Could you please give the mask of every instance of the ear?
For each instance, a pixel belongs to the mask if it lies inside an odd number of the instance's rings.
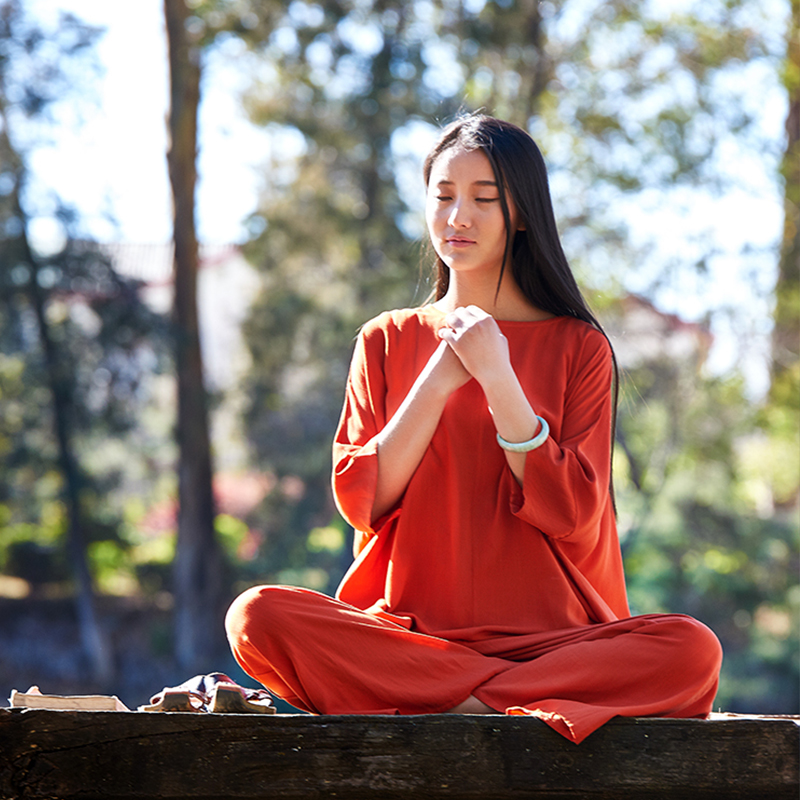
[[[526,230],[526,227],[523,221],[517,226],[516,230],[518,231],[522,231]]]

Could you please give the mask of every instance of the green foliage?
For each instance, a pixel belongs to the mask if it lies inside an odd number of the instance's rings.
[[[131,445],[149,389],[146,379],[164,368],[165,321],[147,308],[139,296],[139,285],[116,274],[109,257],[94,244],[80,240],[77,216],[42,187],[34,186],[26,167],[31,152],[46,129],[52,108],[69,94],[76,66],[86,68],[88,51],[98,32],[65,15],[53,30],[44,31],[30,21],[17,1],[0,5],[0,232],[0,474],[0,567],[29,581],[35,590],[43,584],[79,579],[77,540],[86,548],[100,588],[117,594],[133,584],[124,544],[119,535],[121,512],[114,495],[123,475],[132,468]],[[63,243],[51,251],[38,251],[30,235],[31,220],[43,217],[57,219],[66,235]]]
[[[710,626],[722,640],[725,655],[717,706],[731,711],[785,713],[800,706],[798,659],[798,586],[800,532],[791,517],[783,520],[774,507],[782,497],[795,497],[800,479],[796,447],[776,448],[756,427],[758,412],[747,398],[743,381],[736,375],[717,378],[704,375],[697,351],[691,359],[670,357],[666,338],[660,355],[641,356],[620,331],[625,317],[620,307],[608,306],[605,311],[610,330],[619,338],[619,352],[628,362],[624,380],[625,396],[619,413],[616,482],[622,541],[631,608],[636,613],[680,612],[692,615]],[[705,333],[699,327],[694,334],[701,342]]]
[[[800,620],[796,576],[799,568],[797,531],[790,526],[752,516],[736,515],[697,502],[684,504],[666,511],[657,504],[651,513],[655,524],[645,524],[628,535],[633,539],[626,544],[626,566],[631,604],[636,614],[670,611],[688,613],[709,625],[722,640],[725,655],[717,706],[734,712],[785,713],[798,707],[798,680],[800,673],[797,656],[799,646],[798,627]]]
[[[27,280],[0,301],[0,335],[6,344],[0,375],[0,461],[5,478],[0,484],[0,497],[13,507],[10,523],[33,525],[42,503],[52,503],[63,493],[64,485],[54,436],[51,386],[54,379],[68,400],[70,443],[82,464],[81,504],[86,515],[84,530],[87,540],[115,540],[121,512],[109,502],[125,471],[130,469],[130,448],[113,448],[135,431],[148,390],[144,378],[165,365],[163,346],[166,323],[147,309],[138,297],[136,285],[118,278],[107,258],[83,243],[69,241],[63,251],[47,259],[19,263],[15,269],[28,272]],[[45,318],[56,354],[56,375],[44,360],[41,342],[36,334],[31,282],[46,283]]]

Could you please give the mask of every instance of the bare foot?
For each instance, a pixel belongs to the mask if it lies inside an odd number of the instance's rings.
[[[444,713],[463,714],[497,714],[498,712],[473,696],[471,694],[466,700]]]

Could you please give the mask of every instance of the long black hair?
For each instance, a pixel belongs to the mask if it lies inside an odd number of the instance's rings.
[[[607,335],[586,302],[578,286],[563,250],[558,232],[550,194],[546,166],[540,150],[530,135],[516,125],[482,114],[471,114],[459,118],[446,127],[425,160],[423,170],[427,187],[435,160],[445,151],[454,148],[470,151],[479,149],[488,157],[497,184],[506,231],[506,246],[498,286],[499,290],[506,264],[510,262],[513,277],[526,298],[535,306],[557,316],[573,316],[593,326],[608,339]],[[445,295],[449,286],[450,270],[438,255],[434,264],[435,280],[434,299],[439,300]],[[613,457],[619,389],[619,371],[613,348],[609,340],[614,371],[611,440],[611,457],[613,463]],[[507,196],[515,203],[523,230],[513,230]],[[610,487],[612,498],[614,494],[612,477]]]

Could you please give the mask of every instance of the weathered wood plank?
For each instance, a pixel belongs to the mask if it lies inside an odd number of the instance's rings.
[[[800,727],[796,721],[751,719],[715,720],[615,719],[576,747],[535,719],[497,716],[260,716],[0,710],[0,798],[49,798],[90,800],[260,798],[387,798],[481,798],[485,800],[512,798],[627,800],[797,799],[800,770]]]

